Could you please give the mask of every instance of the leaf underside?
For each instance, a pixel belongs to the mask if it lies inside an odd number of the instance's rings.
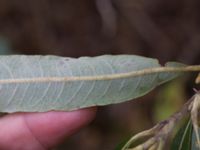
[[[91,58],[91,57],[70,58],[54,56],[36,56],[14,55],[9,56],[0,56],[0,112],[41,112],[53,110],[66,110],[66,111],[93,106],[105,105],[123,102],[142,96],[150,91],[160,84],[172,79],[178,75],[178,73],[167,72],[163,73],[154,73],[138,76],[123,78],[104,80],[105,79],[97,80],[70,80],[70,77],[83,77],[92,76],[92,77],[104,75],[113,75],[141,70],[149,68],[154,68],[161,67],[157,60],[149,58],[132,55],[119,55],[115,56],[109,55],[100,56]],[[181,64],[175,63],[167,63],[167,66],[178,66]],[[65,77],[65,80],[56,80],[52,82],[49,78],[61,79]],[[41,82],[40,78],[47,79],[45,82]]]

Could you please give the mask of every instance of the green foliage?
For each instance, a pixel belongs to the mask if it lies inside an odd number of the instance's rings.
[[[178,79],[166,84],[160,88],[159,89],[158,94],[156,94],[155,101],[155,105],[153,109],[154,113],[153,115],[155,122],[158,122],[167,118],[178,110],[180,109],[183,104],[186,97],[185,95],[184,86],[184,81],[181,77],[181,79]]]
[[[193,140],[192,138],[193,128],[191,122],[192,121],[186,121],[182,127],[180,129],[173,140],[171,147],[172,150],[189,150],[191,149],[191,145]]]
[[[182,64],[173,62],[167,63],[165,67],[161,67],[157,60],[140,56],[128,55],[117,55],[119,56],[106,55],[92,58],[90,57],[82,57],[77,59],[52,56],[34,56],[15,55],[11,56],[0,56],[0,68],[1,72],[0,77],[1,90],[0,97],[0,112],[11,112],[24,111],[28,112],[56,110],[72,110],[86,107],[112,104],[127,101],[142,96],[161,84],[172,79],[177,76],[183,71],[193,71],[193,67],[185,67]]]

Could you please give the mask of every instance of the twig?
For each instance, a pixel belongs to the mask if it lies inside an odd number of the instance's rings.
[[[152,128],[150,129],[137,134],[130,139],[124,146],[122,149],[123,150],[141,150],[145,149],[145,150],[149,149],[149,150],[153,149],[162,150],[164,146],[166,141],[171,134],[178,121],[179,121],[187,114],[189,114],[192,109],[195,109],[195,107],[193,107],[194,103],[193,103],[195,99],[196,95],[193,96],[193,97],[189,99],[187,103],[185,103],[181,110],[173,115],[169,118],[157,124]],[[150,139],[149,139],[145,142],[133,148],[129,148],[135,141],[142,138],[146,137],[150,135]]]

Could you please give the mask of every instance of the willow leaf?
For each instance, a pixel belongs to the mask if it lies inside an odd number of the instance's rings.
[[[0,56],[0,112],[13,112],[24,111],[28,112],[56,110],[72,110],[91,106],[112,104],[127,101],[141,96],[147,93],[153,89],[158,85],[174,78],[182,71],[191,71],[200,70],[198,65],[195,69],[195,67],[185,67],[184,65],[177,63],[167,63],[165,67],[161,67],[157,60],[149,58],[131,55],[119,55],[115,56],[109,55],[100,56],[92,58],[91,57],[71,58],[52,56],[36,56],[14,55],[9,56]]]
[[[192,140],[193,128],[192,124],[190,120],[189,121],[187,120],[182,127],[181,127],[173,140],[171,147],[172,150],[191,150]]]

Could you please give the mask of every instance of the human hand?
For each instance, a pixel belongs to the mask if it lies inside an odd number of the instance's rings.
[[[90,108],[69,112],[55,112],[55,111],[40,113],[18,113],[10,114],[5,116],[0,119],[0,150],[46,150],[53,147],[58,144],[64,139],[68,137],[81,128],[89,123],[95,115],[96,108]]]

